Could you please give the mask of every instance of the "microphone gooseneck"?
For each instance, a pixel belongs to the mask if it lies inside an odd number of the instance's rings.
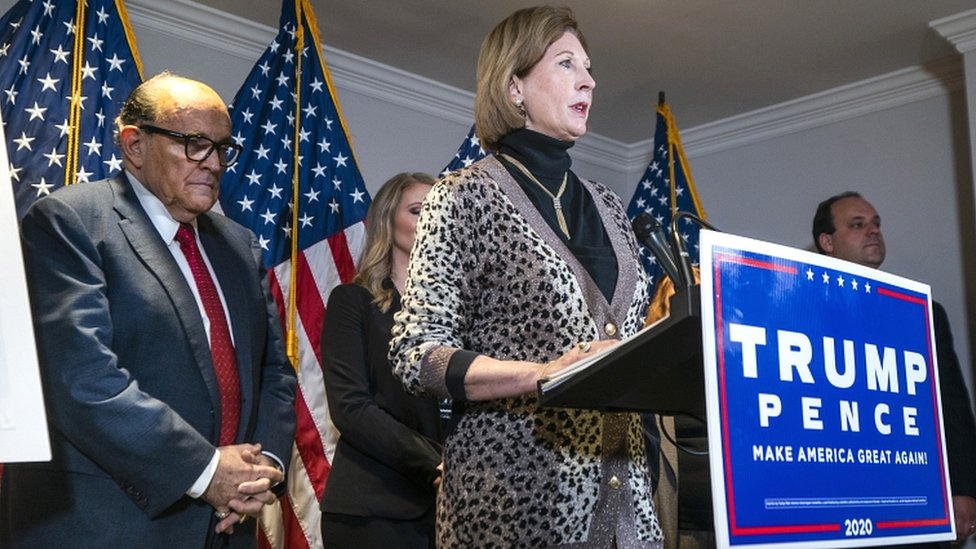
[[[673,281],[676,291],[690,285],[690,272],[687,278],[679,270],[672,248],[669,244],[662,226],[652,215],[642,212],[632,219],[632,227],[639,242],[646,248],[650,249],[669,278]]]
[[[686,285],[690,286],[694,285],[694,279],[690,256],[680,233],[678,225],[679,220],[683,218],[688,218],[700,226],[715,231],[719,231],[716,227],[691,212],[683,211],[678,211],[673,215],[671,223],[671,241],[672,248],[680,266],[681,273]]]

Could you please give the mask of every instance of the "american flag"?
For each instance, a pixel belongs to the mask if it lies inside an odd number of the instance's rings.
[[[657,108],[656,127],[652,159],[636,189],[627,211],[628,217],[632,219],[643,211],[651,215],[665,228],[669,235],[672,218],[679,211],[689,212],[705,220],[705,216],[692,180],[690,169],[684,154],[677,127],[668,104],[661,100]],[[679,229],[693,263],[698,264],[698,244],[699,226],[685,217],[680,223]],[[655,288],[664,274],[652,251],[640,246],[640,257],[645,270],[651,278],[651,283]]]
[[[479,138],[477,137],[475,125],[472,125],[471,129],[451,161],[440,173],[442,177],[452,171],[470,166],[473,163],[485,157],[488,153],[481,147]]]
[[[309,0],[284,0],[278,33],[238,91],[231,108],[234,139],[245,151],[238,162],[228,169],[221,182],[220,204],[225,214],[255,231],[263,251],[263,263],[270,271],[272,288],[289,339],[289,355],[298,374],[299,390],[296,400],[298,427],[289,473],[288,495],[263,515],[261,544],[265,547],[321,548],[319,500],[327,480],[338,434],[329,417],[320,360],[320,335],[328,295],[335,286],[352,280],[365,233],[364,219],[371,200],[355,160],[322,53],[316,21]]]
[[[114,140],[114,119],[127,96],[141,82],[141,66],[132,32],[121,0],[89,0],[82,2],[58,0],[19,0],[0,20],[0,110],[4,121],[12,182],[19,220],[36,199],[63,185],[102,179],[121,170],[121,154]]]

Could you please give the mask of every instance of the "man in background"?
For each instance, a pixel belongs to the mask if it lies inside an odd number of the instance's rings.
[[[116,548],[131,547],[231,548],[256,546],[254,521],[246,521],[274,501],[293,442],[295,375],[284,353],[279,320],[271,299],[254,234],[210,210],[217,199],[221,175],[242,150],[232,142],[230,117],[222,99],[205,84],[165,73],[140,84],[126,101],[116,123],[125,171],[107,180],[69,186],[35,202],[21,224],[39,357],[48,412],[53,458],[49,463],[7,465],[0,493],[0,547]]]
[[[957,541],[961,541],[976,532],[976,430],[970,400],[954,348],[951,330],[946,313],[942,305],[933,300],[933,314],[946,440],[957,535]],[[874,207],[856,192],[847,192],[831,197],[819,204],[813,222],[812,233],[815,245],[820,253],[873,268],[879,268],[885,259],[886,249],[881,229],[881,219]],[[944,547],[949,544],[933,543],[899,547]]]

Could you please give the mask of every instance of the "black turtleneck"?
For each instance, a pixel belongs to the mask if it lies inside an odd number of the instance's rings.
[[[561,141],[531,130],[520,129],[508,134],[500,140],[499,153],[507,154],[523,164],[553,195],[557,194],[564,176],[568,172],[566,189],[561,197],[562,208],[570,234],[568,239],[559,227],[551,197],[500,154],[498,158],[521,187],[555,233],[563,241],[592,277],[607,300],[611,301],[616,284],[618,268],[617,259],[594,201],[577,176],[570,170],[572,162],[568,152],[575,142]]]

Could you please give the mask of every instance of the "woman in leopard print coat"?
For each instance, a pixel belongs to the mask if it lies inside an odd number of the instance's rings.
[[[661,532],[654,512],[640,419],[634,414],[540,407],[536,391],[538,380],[641,328],[649,296],[647,280],[637,258],[637,247],[619,197],[596,182],[582,180],[570,171],[569,148],[584,131],[593,88],[585,42],[569,9],[544,7],[519,10],[497,26],[482,45],[476,118],[482,144],[497,154],[442,179],[429,193],[419,219],[401,310],[395,320],[390,357],[408,392],[452,399],[463,412],[445,447],[443,483],[438,497],[437,528],[438,547],[660,548]]]

